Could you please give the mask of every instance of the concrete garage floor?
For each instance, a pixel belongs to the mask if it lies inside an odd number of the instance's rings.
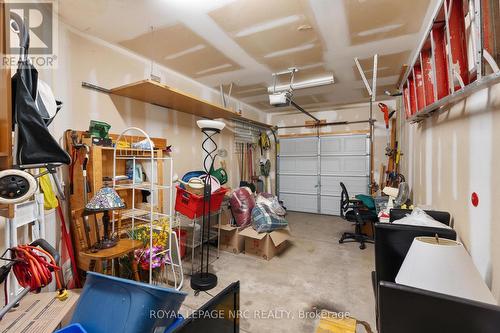
[[[250,317],[241,320],[241,332],[264,333],[294,332],[313,333],[317,324],[318,319],[301,319],[300,316],[311,311],[324,309],[339,312],[349,312],[352,317],[369,323],[375,331],[374,297],[372,289],[370,274],[374,267],[374,252],[372,244],[368,244],[366,250],[360,250],[357,243],[338,244],[342,232],[353,230],[353,225],[337,217],[292,212],[287,216],[292,232],[291,246],[279,256],[267,261],[241,254],[237,255],[221,251],[220,257],[213,265],[213,270],[218,274],[219,285],[208,293],[214,295],[232,282],[239,280],[241,285],[240,307],[242,311],[249,310]],[[183,289],[189,293],[181,313],[185,314],[190,310],[194,310],[210,299],[210,295],[201,292],[197,297],[189,287],[188,278]],[[284,319],[271,318],[273,314],[283,313]],[[254,313],[259,314],[267,319],[255,318]],[[358,332],[365,332],[362,327],[358,325]]]

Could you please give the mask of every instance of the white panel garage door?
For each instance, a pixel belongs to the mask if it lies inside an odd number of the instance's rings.
[[[340,197],[341,189],[339,183],[343,181],[351,195],[368,193],[369,175],[369,156],[368,139],[366,135],[340,135],[338,136],[328,136],[317,138],[313,137],[284,139],[280,140],[279,174],[280,192],[280,198],[289,210],[324,214],[339,215]]]
[[[318,139],[314,137],[304,138],[280,139],[280,145],[279,170],[280,198],[288,209],[292,211],[296,211],[318,213],[319,175],[318,150]]]
[[[365,135],[337,135],[339,136],[321,137],[320,148],[320,212],[323,214],[340,215],[340,197],[341,191],[340,182],[344,183],[350,195],[361,194],[367,194],[369,183],[369,138]]]

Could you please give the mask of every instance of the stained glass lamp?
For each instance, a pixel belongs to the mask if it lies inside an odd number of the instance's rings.
[[[109,211],[121,209],[125,208],[126,206],[122,199],[114,189],[109,187],[104,187],[96,193],[93,198],[89,201],[85,207],[86,212],[87,211],[96,213],[100,212],[104,212],[103,216],[102,221],[104,229],[104,236],[102,240],[99,244],[99,248],[108,248],[112,247],[116,245],[119,239],[110,237],[109,230],[110,218]]]

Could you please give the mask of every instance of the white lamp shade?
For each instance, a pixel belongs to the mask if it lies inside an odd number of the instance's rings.
[[[207,128],[221,130],[225,127],[225,123],[221,121],[211,120],[199,120],[198,119],[197,124],[200,129],[204,129]]]
[[[462,244],[458,242],[441,238],[437,240],[432,237],[416,237],[413,242],[395,280],[397,283],[413,287],[486,303],[498,305],[496,301],[477,270],[471,258]]]

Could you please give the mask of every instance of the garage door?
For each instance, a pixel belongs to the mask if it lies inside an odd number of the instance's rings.
[[[351,194],[368,193],[369,175],[369,156],[368,139],[366,135],[339,135],[335,136],[313,137],[280,139],[279,173],[280,187],[280,196],[288,210],[335,215],[339,215],[340,197],[341,189],[339,183],[343,181]]]
[[[319,181],[319,177],[318,138],[314,137],[305,138],[281,139],[280,142],[279,170],[280,198],[289,210],[296,211],[318,213]]]
[[[350,195],[361,194],[367,194],[369,183],[369,138],[365,135],[338,135],[340,136],[320,137],[320,212],[323,214],[340,215],[340,199],[341,191],[340,182],[344,183]]]

